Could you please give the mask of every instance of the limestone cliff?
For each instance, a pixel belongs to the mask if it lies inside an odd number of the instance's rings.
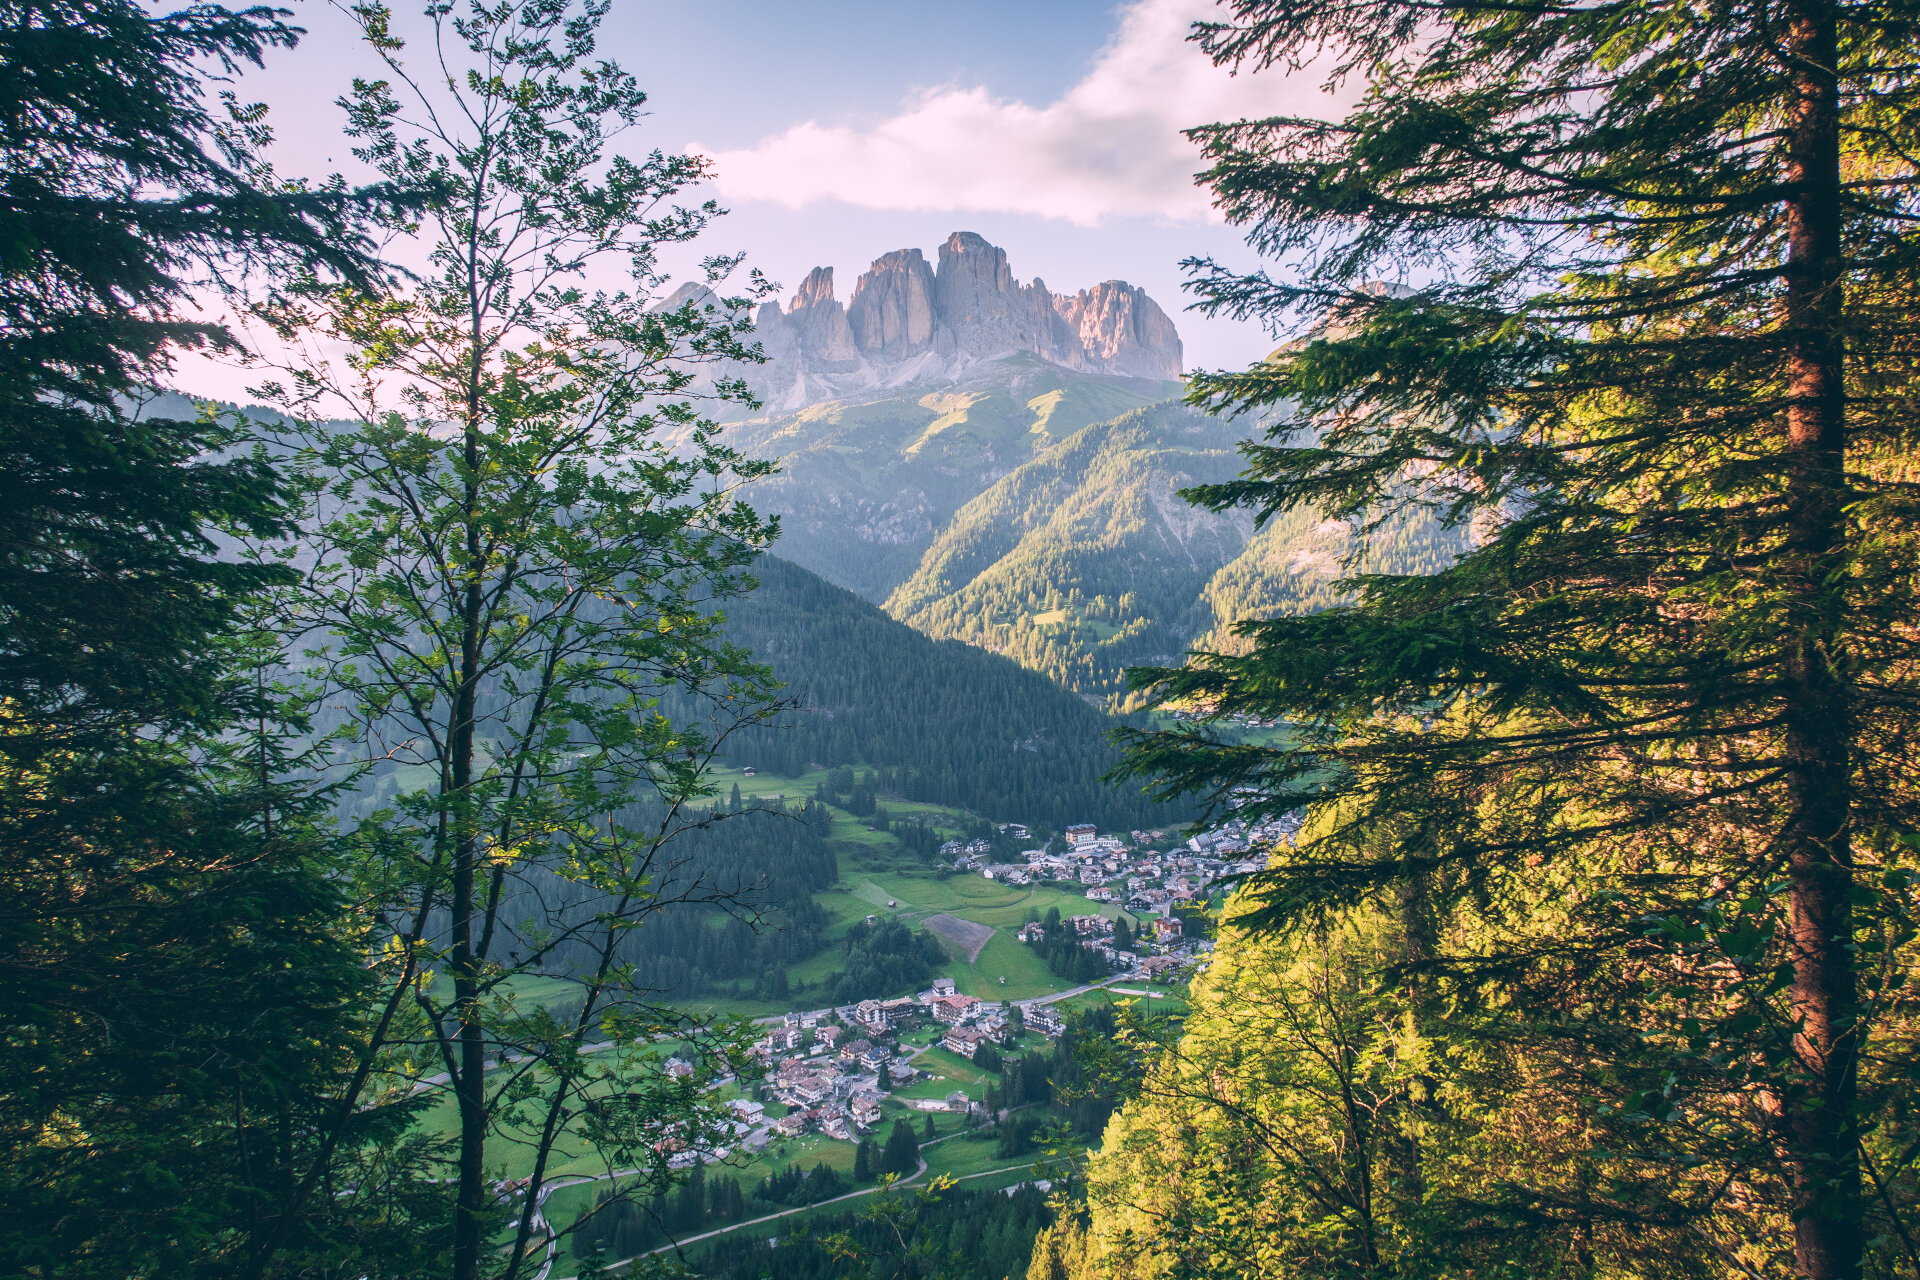
[[[1143,290],[1114,279],[1073,294],[1053,293],[1039,278],[1023,284],[1015,277],[1004,251],[972,232],[955,232],[940,246],[934,265],[917,248],[899,249],[879,257],[855,284],[851,300],[844,305],[835,297],[832,268],[820,267],[810,272],[786,306],[764,303],[756,315],[757,334],[769,359],[766,365],[743,371],[771,407],[790,410],[867,390],[953,380],[974,364],[1024,352],[1062,368],[1093,375],[1162,381],[1177,378],[1182,370],[1182,344],[1172,320]]]

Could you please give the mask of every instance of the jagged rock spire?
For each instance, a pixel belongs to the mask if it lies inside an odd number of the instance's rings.
[[[1023,351],[1079,372],[1148,379],[1174,379],[1182,372],[1182,346],[1174,322],[1143,290],[1113,279],[1073,294],[1053,294],[1039,278],[1023,285],[1014,275],[1004,251],[973,232],[955,232],[939,247],[936,267],[917,248],[895,250],[876,259],[856,283],[851,302],[844,307],[834,296],[832,268],[818,267],[808,274],[785,309],[770,301],[756,315],[759,335],[770,361],[754,378],[769,387],[769,399],[786,408],[864,386],[892,385],[952,375],[977,362]]]

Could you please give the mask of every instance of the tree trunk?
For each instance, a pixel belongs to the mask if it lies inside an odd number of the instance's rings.
[[[1854,1111],[1857,1084],[1856,977],[1851,952],[1850,713],[1839,645],[1844,608],[1838,559],[1844,539],[1846,429],[1841,328],[1843,282],[1836,12],[1829,0],[1799,0],[1790,7],[1785,46],[1794,93],[1789,113],[1786,302],[1789,402],[1786,427],[1786,553],[1781,567],[1793,615],[1786,646],[1785,712],[1791,809],[1782,836],[1789,867],[1796,1082],[1787,1090],[1797,1270],[1811,1280],[1856,1280],[1862,1263],[1861,1190]]]
[[[457,1212],[454,1225],[453,1280],[478,1280],[485,1224],[489,1216],[483,1169],[487,1134],[485,1061],[486,1039],[479,1006],[482,957],[475,950],[473,933],[480,830],[471,812],[478,686],[482,636],[481,533],[478,514],[480,450],[477,422],[470,416],[465,445],[467,519],[465,581],[460,630],[461,662],[449,742],[455,824],[450,898],[451,930],[450,968],[454,979],[460,1070],[455,1085],[460,1127]]]

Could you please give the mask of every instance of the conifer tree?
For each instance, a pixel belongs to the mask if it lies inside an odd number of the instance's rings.
[[[875,1176],[873,1167],[874,1149],[871,1139],[863,1137],[857,1145],[852,1175],[856,1182],[870,1182]]]
[[[237,437],[214,421],[141,414],[134,407],[169,370],[170,348],[231,347],[226,329],[179,313],[192,285],[238,287],[244,268],[321,269],[363,282],[373,265],[355,220],[386,200],[385,190],[301,189],[277,181],[260,150],[270,137],[261,109],[226,94],[208,102],[201,73],[233,72],[293,44],[299,32],[265,9],[234,12],[215,5],[158,15],[126,2],[80,5],[53,0],[16,0],[0,9],[0,51],[8,68],[0,142],[7,160],[0,209],[0,316],[0,693],[11,707],[9,741],[32,727],[65,743],[132,725],[172,726],[220,713],[222,649],[210,643],[276,572],[210,555],[210,529],[264,532],[285,528],[284,495],[270,467],[235,446]]]
[[[878,1172],[902,1177],[913,1174],[919,1168],[918,1145],[911,1124],[903,1119],[895,1122],[881,1152],[878,1164]]]
[[[215,554],[219,534],[278,534],[289,518],[286,486],[237,429],[204,415],[152,412],[173,349],[230,347],[230,333],[186,314],[189,291],[242,288],[250,271],[316,271],[365,283],[376,270],[359,221],[376,208],[394,209],[388,192],[286,184],[265,165],[262,111],[208,85],[293,45],[298,34],[277,11],[203,5],[169,13],[132,3],[16,0],[0,11],[0,665],[0,1007],[0,1189],[11,1209],[0,1235],[0,1271],[125,1276],[248,1266],[269,1234],[296,1243],[314,1265],[376,1271],[410,1265],[400,1253],[353,1256],[359,1196],[339,1197],[291,1220],[278,1193],[290,1166],[306,1161],[362,1001],[364,977],[310,794],[282,783],[284,707],[258,671],[271,658],[248,639],[265,591],[285,574]],[[386,1244],[396,1245],[415,1206],[374,1169],[350,1175],[372,1197],[390,1195]],[[392,1113],[366,1110],[355,1121],[404,1163]]]
[[[1197,379],[1195,402],[1262,422],[1243,479],[1193,492],[1207,506],[1348,520],[1359,532],[1427,512],[1471,533],[1472,549],[1433,575],[1356,575],[1351,603],[1313,615],[1241,623],[1250,654],[1195,654],[1184,669],[1138,673],[1135,684],[1221,715],[1281,716],[1299,727],[1288,747],[1227,744],[1198,729],[1131,736],[1133,771],[1255,817],[1311,805],[1326,819],[1261,877],[1260,923],[1286,927],[1385,898],[1409,913],[1407,977],[1457,1004],[1447,1034],[1525,1028],[1532,1050],[1593,1077],[1588,1112],[1609,1183],[1488,1189],[1478,1210],[1583,1249],[1580,1221],[1625,1216],[1685,1254],[1702,1219],[1748,1205],[1750,1234],[1818,1280],[1859,1276],[1868,1239],[1894,1249],[1914,1193],[1903,980],[1912,936],[1912,859],[1899,836],[1920,826],[1909,744],[1916,726],[1912,355],[1916,345],[1916,27],[1898,6],[1805,0],[1741,7],[1237,0],[1199,36],[1219,64],[1271,74],[1320,58],[1336,80],[1371,80],[1343,122],[1278,117],[1195,129],[1219,206],[1259,249],[1290,264],[1279,277],[1195,264],[1207,308],[1296,326],[1297,338],[1251,369]]]

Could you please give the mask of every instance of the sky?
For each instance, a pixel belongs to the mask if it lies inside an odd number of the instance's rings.
[[[1207,319],[1189,311],[1180,260],[1199,255],[1250,268],[1258,262],[1191,180],[1199,158],[1179,129],[1220,119],[1277,114],[1336,115],[1340,105],[1311,73],[1230,76],[1183,39],[1192,21],[1211,12],[1210,0],[708,0],[698,4],[616,0],[601,33],[600,50],[630,70],[650,95],[651,117],[627,141],[633,150],[695,151],[713,161],[712,194],[729,210],[699,245],[703,253],[738,251],[790,291],[816,265],[832,266],[842,302],[872,259],[895,248],[919,247],[929,255],[953,230],[973,230],[1007,250],[1013,273],[1067,293],[1116,277],[1145,288],[1180,325],[1188,367],[1239,367],[1270,351],[1274,341],[1255,324]],[[354,74],[378,74],[341,12],[320,0],[303,0],[293,12],[307,37],[234,86],[244,99],[265,101],[277,138],[273,161],[284,174],[358,176],[334,102]],[[236,371],[191,360],[181,367],[179,385],[202,394],[235,396],[248,379]]]

